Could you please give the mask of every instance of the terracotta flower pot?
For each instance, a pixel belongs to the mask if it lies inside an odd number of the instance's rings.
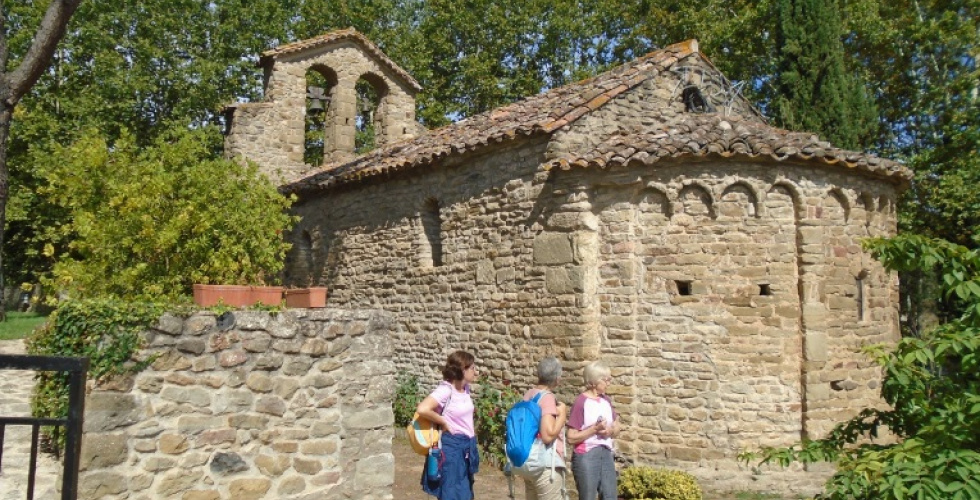
[[[233,307],[244,307],[259,304],[274,306],[280,304],[282,300],[283,287],[260,286],[194,284],[194,303],[202,307],[209,307],[221,304]]]
[[[288,289],[285,292],[286,307],[293,308],[320,308],[325,307],[327,292],[326,287],[310,287],[312,288]]]
[[[254,305],[258,304],[270,306],[277,306],[282,304],[284,288],[280,286],[252,286],[250,292],[251,293],[250,298],[251,302],[246,305]]]

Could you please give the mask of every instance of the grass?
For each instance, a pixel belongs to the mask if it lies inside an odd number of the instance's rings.
[[[27,312],[7,311],[7,321],[0,322],[0,340],[6,340],[21,339],[27,336],[38,326],[43,324],[47,317],[36,313]]]

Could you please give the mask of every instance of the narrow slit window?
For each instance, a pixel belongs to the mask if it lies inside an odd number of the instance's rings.
[[[692,282],[690,281],[677,280],[675,283],[677,289],[678,295],[683,296],[688,296],[692,295]]]
[[[855,279],[856,290],[857,319],[862,322],[865,318],[865,305],[864,301],[865,293],[865,277],[863,274]]]
[[[441,228],[440,205],[437,199],[430,198],[424,204],[421,216],[424,240],[429,254],[428,256],[423,256],[423,262],[425,262],[433,267],[438,267],[443,265],[443,254]]]
[[[759,287],[759,295],[762,296],[768,296],[772,295],[772,291],[771,288],[769,284],[760,284]]]

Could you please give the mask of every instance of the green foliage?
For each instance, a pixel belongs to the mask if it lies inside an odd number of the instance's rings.
[[[980,243],[972,239],[980,230],[980,190],[976,189],[980,166],[980,113],[975,112],[980,105],[978,51],[980,44],[980,1],[974,0],[852,0],[844,3],[852,35],[845,38],[850,50],[857,54],[862,68],[879,87],[876,97],[883,126],[875,147],[886,155],[904,159],[916,173],[916,180],[901,206],[902,229],[973,247]]]
[[[46,315],[30,312],[20,312],[12,311],[7,313],[7,320],[0,323],[0,340],[22,339],[28,335],[36,328],[42,325],[48,319]]]
[[[405,427],[410,423],[418,405],[424,397],[420,386],[418,377],[401,371],[397,376],[395,392],[393,403],[394,420],[396,427]]]
[[[776,0],[776,48],[778,57],[775,78],[776,94],[772,102],[772,111],[782,126],[791,130],[817,132],[836,146],[852,149],[860,149],[870,143],[874,136],[877,113],[862,81],[846,68],[844,48],[840,40],[844,29],[836,0]]]
[[[505,456],[506,435],[505,422],[507,412],[523,395],[514,388],[508,385],[502,390],[495,389],[488,381],[484,381],[474,399],[475,409],[474,421],[476,436],[481,449],[481,458],[498,467],[503,467],[506,461]]]
[[[620,496],[625,499],[676,500],[702,500],[702,491],[694,476],[683,471],[660,469],[644,466],[632,466],[624,468],[619,474],[618,491]]]
[[[280,195],[256,167],[218,158],[215,152],[217,138],[213,129],[187,130],[179,127],[147,148],[139,148],[127,134],[111,147],[99,133],[89,133],[69,147],[55,147],[55,153],[44,166],[45,185],[38,191],[72,215],[59,229],[67,250],[55,255],[54,246],[49,247],[55,260],[52,286],[78,297],[107,296],[150,299],[188,297],[193,283],[260,284],[273,280],[281,269],[288,246],[283,237],[296,219],[285,214],[292,201]]]
[[[960,315],[920,337],[906,337],[892,348],[873,346],[866,350],[883,370],[882,396],[890,409],[865,408],[857,417],[839,425],[824,439],[809,441],[787,448],[763,449],[760,455],[744,454],[743,459],[777,463],[835,461],[838,472],[828,481],[823,499],[921,499],[980,498],[980,252],[944,241],[912,235],[866,241],[865,247],[890,270],[937,269],[945,293],[958,307]],[[878,444],[865,438],[876,438],[884,427],[900,439],[896,444]]]
[[[31,355],[86,357],[90,359],[89,379],[100,381],[112,376],[138,372],[147,366],[153,359],[138,359],[138,352],[142,345],[139,333],[156,322],[169,307],[163,304],[128,302],[111,299],[78,301],[65,301],[50,315],[47,323],[26,339],[27,351]],[[33,415],[43,417],[64,417],[67,413],[68,395],[67,374],[48,372],[39,373],[32,400]]]

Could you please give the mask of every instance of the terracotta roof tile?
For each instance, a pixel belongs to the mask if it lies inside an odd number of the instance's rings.
[[[317,173],[283,186],[281,190],[288,193],[329,187],[360,179],[429,164],[451,152],[457,154],[475,150],[487,144],[515,138],[553,132],[569,124],[591,111],[589,104],[608,101],[666,69],[675,62],[697,52],[697,40],[688,40],[651,53],[594,77],[546,92],[466,119],[430,132],[422,136],[381,148],[344,163],[326,165]],[[284,46],[265,54],[302,50],[294,47]],[[304,48],[318,39],[311,39],[297,44],[305,43]],[[338,31],[323,36],[337,36]]]
[[[587,167],[608,168],[636,162],[649,165],[662,159],[686,156],[704,157],[714,155],[729,157],[738,155],[752,157],[768,157],[778,160],[808,160],[868,172],[891,179],[902,185],[907,185],[912,177],[911,171],[899,163],[869,154],[837,148],[809,133],[792,132],[776,128],[754,120],[747,120],[734,116],[723,116],[716,114],[694,114],[677,123],[647,131],[617,133],[592,149],[581,154],[559,157],[547,164],[546,168],[569,169],[575,167]]]
[[[265,61],[329,44],[347,40],[356,42],[368,52],[378,59],[390,70],[399,76],[417,92],[422,89],[419,83],[409,74],[391,60],[372,42],[362,34],[351,27],[346,29],[332,31],[315,37],[279,46],[261,53],[260,66],[264,65]]]
[[[697,51],[697,41],[689,40],[652,53],[589,79],[537,95],[432,131],[422,136],[383,147],[347,162],[327,165],[318,172],[280,188],[287,193],[321,189],[430,164],[450,155],[457,155],[477,150],[487,145],[513,139],[551,133],[568,125],[602,104],[667,69],[676,62]],[[560,157],[548,163],[545,168],[599,167],[606,168],[636,162],[651,164],[663,158],[686,156],[730,156],[769,157],[778,160],[809,160],[861,170],[891,179],[906,186],[912,177],[910,171],[898,163],[868,154],[835,148],[811,134],[790,132],[772,127],[758,120],[712,114],[694,114],[679,122],[660,128],[621,132],[610,137],[591,150],[572,156]]]

